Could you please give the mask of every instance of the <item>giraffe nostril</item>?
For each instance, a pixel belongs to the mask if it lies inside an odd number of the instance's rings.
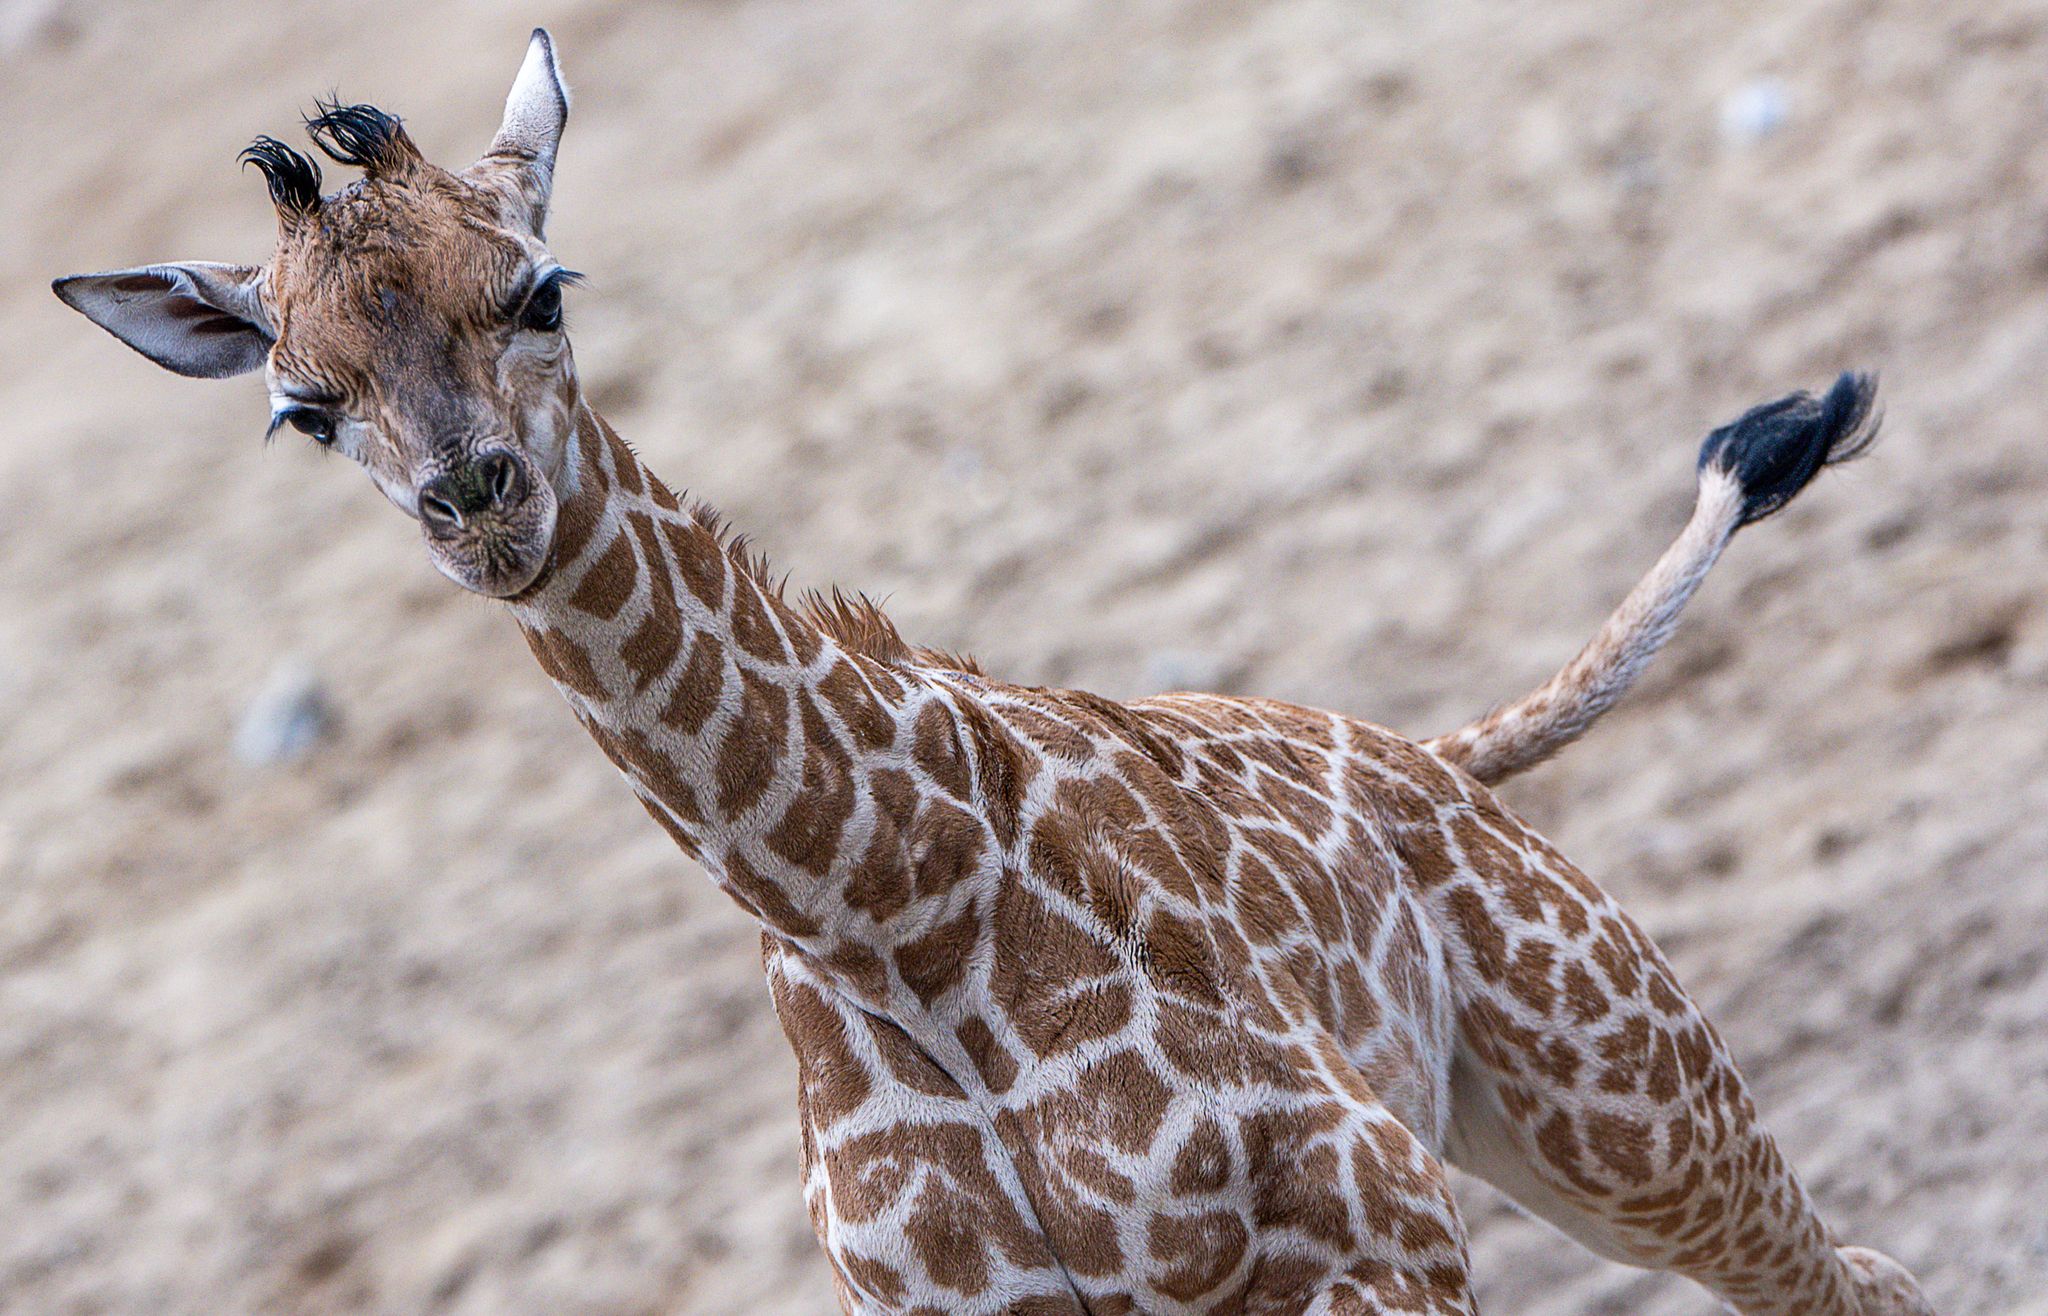
[[[434,530],[444,533],[466,530],[476,516],[489,512],[509,513],[526,501],[530,484],[522,463],[515,455],[500,450],[482,453],[467,463],[427,481],[417,490],[419,517]]]
[[[463,528],[463,518],[455,503],[435,490],[440,485],[438,481],[419,495],[419,508],[422,518],[438,528],[453,530]]]
[[[492,505],[503,508],[520,502],[524,494],[524,478],[517,463],[508,453],[493,453],[483,458],[480,464],[480,474]]]

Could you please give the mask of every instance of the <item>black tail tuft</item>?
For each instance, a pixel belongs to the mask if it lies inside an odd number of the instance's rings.
[[[1876,378],[1869,374],[1845,371],[1822,398],[1803,391],[1753,408],[1735,421],[1712,432],[1702,446],[1698,465],[1727,471],[1736,478],[1745,496],[1740,524],[1747,525],[1775,513],[1801,491],[1824,466],[1847,461],[1865,452],[1876,438],[1881,417],[1876,405]]]

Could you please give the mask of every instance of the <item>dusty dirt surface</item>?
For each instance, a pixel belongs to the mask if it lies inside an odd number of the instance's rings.
[[[1647,686],[1588,741],[1508,794],[1651,928],[1732,1042],[1781,1138],[1841,1234],[1906,1259],[1944,1314],[2048,1312],[2048,260],[2048,11],[2042,5],[1554,3],[1038,3],[860,0],[617,5],[157,5],[5,0],[0,17],[0,1081],[0,1307],[11,1312],[825,1312],[831,1297],[797,1195],[791,1061],[768,1009],[750,927],[642,816],[494,610],[435,577],[409,526],[348,466],[293,440],[262,450],[260,388],[164,376],[58,305],[50,275],[172,257],[259,259],[272,217],[234,152],[332,87],[404,113],[433,157],[459,164],[483,147],[532,21],[552,24],[576,92],[552,238],[591,279],[570,311],[585,379],[656,468],[723,507],[802,581],[885,593],[905,630],[1016,679],[1130,695],[1186,684],[1285,696],[1432,733],[1532,684],[1572,651],[1683,520],[1697,436],[1752,402],[1860,365],[1884,372],[1889,423],[1882,449],[1738,541]],[[1482,1306],[1491,1313],[1705,1316],[1701,1290],[1595,1260],[1465,1183]],[[230,752],[241,708],[288,657],[322,673],[340,725],[310,758],[258,769]]]

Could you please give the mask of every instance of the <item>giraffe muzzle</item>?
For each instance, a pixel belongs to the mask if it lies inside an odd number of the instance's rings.
[[[421,519],[435,533],[459,535],[485,516],[505,517],[515,514],[533,486],[519,458],[505,450],[491,450],[479,454],[474,460],[425,482],[417,492]]]
[[[557,509],[554,493],[526,456],[516,450],[494,447],[479,450],[462,462],[450,466],[418,486],[417,497],[420,525],[436,568],[464,588],[487,596],[507,597],[521,592],[540,574],[550,551]]]

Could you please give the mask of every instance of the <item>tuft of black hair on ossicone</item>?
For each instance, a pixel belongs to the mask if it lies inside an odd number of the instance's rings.
[[[1799,493],[1824,466],[1845,462],[1864,453],[1876,439],[1881,419],[1876,403],[1876,376],[1860,372],[1841,373],[1827,393],[1818,397],[1804,391],[1755,407],[1707,436],[1700,451],[1699,467],[1723,470],[1736,478],[1744,497],[1740,524],[1747,525],[1773,514]]]
[[[346,105],[330,98],[315,100],[315,114],[304,118],[306,129],[317,148],[338,163],[358,167],[373,175],[401,171],[419,157],[399,118],[368,104]]]
[[[310,214],[321,205],[322,174],[318,164],[306,155],[268,135],[259,137],[237,157],[243,167],[256,166],[264,176],[269,193],[280,213],[292,215]]]

